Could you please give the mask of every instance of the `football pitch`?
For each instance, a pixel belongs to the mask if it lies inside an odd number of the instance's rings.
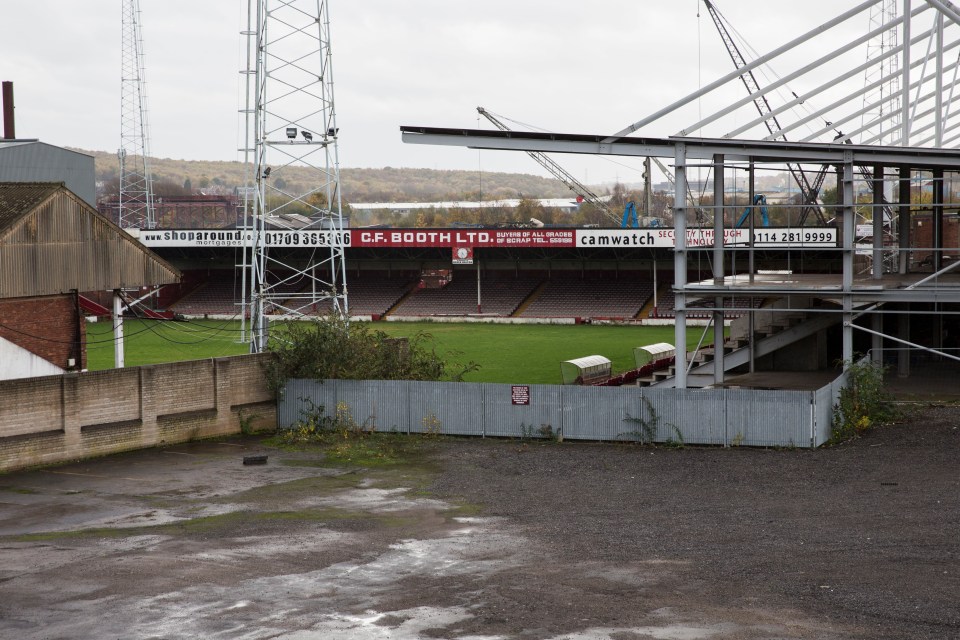
[[[602,355],[612,360],[614,374],[634,368],[633,348],[659,342],[674,343],[673,326],[565,325],[515,325],[468,323],[409,322],[379,322],[372,327],[392,336],[411,336],[419,332],[431,335],[436,349],[453,363],[476,362],[481,368],[465,377],[466,381],[535,384],[560,384],[560,361],[590,355]],[[248,346],[240,342],[240,326],[238,321],[197,320],[183,322],[134,320],[125,322],[126,365],[130,366],[243,354],[248,352]],[[113,368],[113,344],[110,321],[87,324],[88,369],[93,370]],[[695,347],[702,333],[702,328],[689,328],[688,333],[688,349]],[[703,343],[712,343],[712,329]]]

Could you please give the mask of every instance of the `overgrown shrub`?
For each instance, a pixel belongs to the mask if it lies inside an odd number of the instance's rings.
[[[275,357],[265,364],[267,379],[273,391],[280,393],[287,380],[296,378],[315,379],[426,380],[460,381],[465,374],[478,368],[475,363],[459,364],[449,359],[458,355],[448,353],[446,359],[437,353],[431,334],[419,333],[409,338],[394,338],[363,323],[350,323],[336,315],[313,320],[285,322],[272,329],[268,349]]]
[[[849,363],[847,368],[848,382],[840,391],[838,403],[834,406],[831,445],[859,436],[877,424],[890,421],[896,418],[896,411],[889,393],[884,390],[883,383],[885,371],[884,367],[865,360]]]

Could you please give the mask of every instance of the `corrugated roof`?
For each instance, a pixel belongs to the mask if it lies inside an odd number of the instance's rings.
[[[86,291],[123,289],[174,283],[180,279],[179,271],[133,238],[61,183],[57,182],[0,183],[0,298],[10,298],[64,293],[75,290]]]
[[[64,186],[63,182],[35,182],[33,183],[0,183],[0,239],[4,236],[17,222]]]

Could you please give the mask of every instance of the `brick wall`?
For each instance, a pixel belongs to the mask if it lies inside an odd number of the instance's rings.
[[[53,296],[0,299],[0,336],[35,354],[61,368],[68,370],[71,357],[75,360],[75,368],[80,369],[86,367],[85,350],[80,347],[85,339],[85,324],[81,322],[75,293]]]
[[[242,421],[259,430],[276,428],[276,404],[262,373],[261,362],[270,355],[261,354],[81,373],[16,380],[0,381],[0,471],[5,471],[214,436],[239,433]]]
[[[912,247],[933,248],[933,218],[931,213],[914,213],[911,217],[911,243]],[[943,245],[945,249],[945,255],[954,256],[958,253],[957,249],[960,245],[960,221],[956,215],[945,215],[943,223]],[[912,262],[916,263],[931,255],[932,251],[916,251]]]

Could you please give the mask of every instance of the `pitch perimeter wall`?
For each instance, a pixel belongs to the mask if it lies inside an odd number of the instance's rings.
[[[707,445],[815,448],[830,440],[833,407],[846,380],[846,373],[816,391],[781,390],[644,388],[633,386],[611,387],[444,382],[341,380],[289,380],[278,404],[279,428],[292,428],[319,406],[327,416],[348,413],[359,426],[376,431],[521,438],[547,438],[621,442],[625,441],[666,442]]]
[[[267,386],[260,363],[270,355],[259,354],[11,380],[0,381],[0,472],[97,456],[142,448],[240,432],[242,422],[257,430],[276,428],[276,399]]]

